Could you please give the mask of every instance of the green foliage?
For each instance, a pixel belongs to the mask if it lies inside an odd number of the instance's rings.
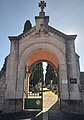
[[[48,63],[46,70],[45,79],[45,84],[48,85],[52,82],[51,81],[52,79],[54,85],[55,84],[57,83],[56,77],[54,72],[54,68]]]
[[[39,63],[34,66],[33,66],[31,71],[32,71],[30,78],[30,85],[36,86],[34,85],[37,85],[40,81],[43,85],[44,78],[43,73],[43,65],[41,61],[40,63]]]

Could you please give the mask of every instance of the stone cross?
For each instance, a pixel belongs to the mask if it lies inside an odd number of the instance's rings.
[[[45,6],[46,8],[46,3],[44,1],[40,1],[39,6],[40,8],[41,6],[41,11],[42,13]]]

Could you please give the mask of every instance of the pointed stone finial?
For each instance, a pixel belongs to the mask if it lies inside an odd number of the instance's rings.
[[[40,1],[39,6],[40,8],[41,6],[41,12],[43,12],[44,8],[45,6],[46,8],[46,2],[44,1]]]

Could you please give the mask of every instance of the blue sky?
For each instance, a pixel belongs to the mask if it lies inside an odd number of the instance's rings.
[[[84,71],[84,63],[83,65],[84,59],[84,22],[84,0],[46,0],[47,6],[46,4],[45,12],[47,16],[48,14],[50,18],[49,21],[49,25],[51,25],[53,27],[66,34],[76,34],[78,35],[75,41],[75,45],[76,51],[79,55],[80,57],[80,67],[81,71]],[[0,0],[0,70],[4,62],[5,57],[9,54],[10,48],[10,41],[8,40],[8,36],[16,36],[22,33],[23,31],[24,24],[26,20],[30,20],[33,26],[35,25],[35,15],[36,17],[39,13],[40,9],[38,6],[38,2],[41,0]]]

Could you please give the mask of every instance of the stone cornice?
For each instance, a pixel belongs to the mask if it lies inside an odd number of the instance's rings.
[[[35,31],[36,31],[36,26],[33,27],[29,30],[31,31],[26,31],[26,32],[21,34],[17,37],[19,37],[19,39],[21,39],[29,35]]]
[[[36,30],[36,29],[35,25],[30,31],[27,31],[17,36],[8,36],[8,37],[10,41],[15,40],[19,40],[29,35]]]
[[[76,53],[75,53],[78,59],[79,58],[81,57]]]
[[[53,33],[57,35],[57,36],[64,37],[65,39],[66,36],[67,35],[63,33],[54,28],[50,26],[48,26],[48,31]]]
[[[78,35],[67,35],[54,28],[50,26],[48,26],[48,32],[50,32],[57,35],[58,36],[63,38],[67,40],[71,40],[69,39],[74,40],[75,40],[77,36]],[[10,36],[8,37],[10,41],[15,40],[19,40],[24,38],[32,33],[36,31],[36,26],[32,27],[33,28],[29,31],[25,31],[27,32],[21,34],[17,36]]]
[[[19,40],[19,37],[17,36],[8,36],[8,37],[10,41],[15,40]]]
[[[67,35],[66,39],[67,37],[67,39],[71,39],[75,40],[77,36],[78,35]]]
[[[78,35],[67,35],[61,32],[54,28],[50,26],[48,27],[48,31],[49,31],[57,35],[66,39],[71,39],[75,40],[77,36]]]
[[[35,16],[35,19],[44,18],[48,18],[49,20],[49,16]]]

